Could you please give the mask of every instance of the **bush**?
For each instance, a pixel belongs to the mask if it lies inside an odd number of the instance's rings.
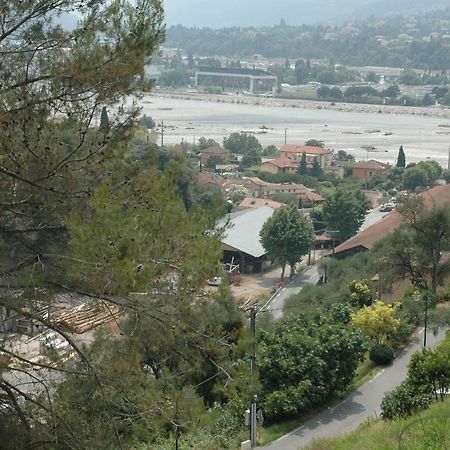
[[[383,398],[381,405],[381,415],[384,420],[395,420],[395,419],[412,415],[419,410],[428,408],[431,402],[431,395],[426,393],[422,393],[412,386],[407,382],[403,382],[403,383]]]
[[[370,360],[374,362],[377,365],[387,365],[391,363],[394,358],[394,353],[392,347],[385,344],[375,344],[370,350]]]

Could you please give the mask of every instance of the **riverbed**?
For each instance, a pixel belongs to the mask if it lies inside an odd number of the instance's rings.
[[[395,164],[400,144],[404,147],[407,163],[430,159],[436,160],[447,169],[448,163],[450,139],[450,110],[426,110],[421,108],[408,113],[409,109],[393,109],[385,108],[376,110],[353,105],[348,109],[337,104],[331,106],[317,102],[281,102],[274,99],[253,99],[250,105],[242,97],[212,96],[200,98],[177,98],[156,92],[141,99],[144,114],[152,116],[159,126],[164,122],[164,144],[175,144],[184,141],[195,144],[201,136],[215,139],[219,143],[232,132],[241,131],[254,134],[263,145],[301,144],[310,139],[322,140],[328,148],[350,152],[359,160],[374,159]]]

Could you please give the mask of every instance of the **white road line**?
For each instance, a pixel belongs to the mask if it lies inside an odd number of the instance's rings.
[[[382,370],[373,377],[369,382],[370,383],[371,383],[381,375],[385,370],[384,368],[383,370]]]

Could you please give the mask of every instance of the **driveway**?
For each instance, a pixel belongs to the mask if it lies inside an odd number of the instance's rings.
[[[418,333],[411,342],[394,361],[393,364],[384,369],[373,378],[351,394],[348,398],[323,412],[300,427],[263,448],[269,450],[294,450],[301,449],[310,444],[316,438],[334,437],[353,431],[362,423],[366,421],[371,417],[379,417],[381,401],[385,393],[394,389],[405,379],[407,372],[407,366],[414,352],[421,350],[423,341],[423,328]],[[427,333],[427,341],[428,347],[432,348],[445,338],[445,332],[441,331],[438,336],[434,336],[432,332]]]

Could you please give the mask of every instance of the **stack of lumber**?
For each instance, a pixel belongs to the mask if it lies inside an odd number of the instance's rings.
[[[257,308],[258,306],[258,300],[257,298],[253,299],[251,297],[243,303],[240,307],[242,310],[247,311],[248,311],[253,308]]]
[[[101,303],[83,303],[78,306],[66,311],[60,312],[53,316],[53,322],[59,326],[66,328],[75,333],[81,334],[94,328],[120,318],[123,315],[118,306],[109,304],[107,306]]]

